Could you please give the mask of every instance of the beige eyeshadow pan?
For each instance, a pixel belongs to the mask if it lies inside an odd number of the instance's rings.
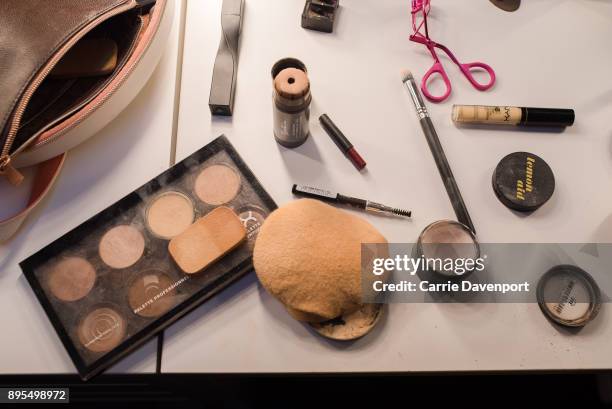
[[[89,312],[80,323],[77,330],[79,339],[84,347],[93,352],[105,352],[109,351],[121,343],[126,333],[127,325],[126,320],[118,311],[111,307],[101,306]]]
[[[96,278],[96,272],[91,263],[84,259],[79,257],[66,257],[52,267],[48,274],[47,283],[52,294],[60,300],[68,302],[76,301],[83,298],[90,292],[94,285]]]
[[[190,198],[183,194],[175,191],[171,191],[162,194],[153,199],[146,211],[145,219],[146,217],[147,226],[152,233],[157,236],[164,239],[171,239],[186,230],[193,222],[195,218],[195,212],[193,204]]]
[[[128,299],[131,308],[134,313],[144,317],[156,317],[161,315],[167,311],[174,305],[176,292],[172,286],[174,282],[169,276],[159,271],[152,270],[144,273],[133,281],[129,288]]]
[[[239,175],[234,169],[227,165],[223,164],[217,164],[205,168],[199,174],[196,179],[194,187],[195,193],[199,199],[208,204],[218,206],[229,202],[236,197],[240,190],[241,186],[241,180]]]
[[[105,264],[112,268],[121,269],[129,267],[136,263],[144,253],[145,245],[144,237],[136,227],[129,225],[120,225],[111,229],[104,234],[99,244],[99,254]]]

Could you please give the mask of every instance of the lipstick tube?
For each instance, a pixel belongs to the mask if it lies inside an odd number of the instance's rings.
[[[554,127],[562,128],[573,125],[575,118],[574,110],[570,109],[542,108],[503,106],[456,105],[454,105],[452,112],[452,119],[455,124],[500,125],[529,126]]]
[[[365,161],[356,150],[353,145],[337,126],[332,121],[326,114],[322,114],[319,119],[323,128],[338,147],[353,164],[358,170],[362,170],[366,165]]]

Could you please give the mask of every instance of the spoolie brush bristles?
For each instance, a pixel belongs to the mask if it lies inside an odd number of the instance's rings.
[[[404,68],[401,72],[402,83],[403,81],[404,83],[412,79],[413,78],[412,74],[409,70],[405,69]]]
[[[401,209],[394,208],[392,211],[396,215],[410,218],[411,216],[411,211],[409,211]]]

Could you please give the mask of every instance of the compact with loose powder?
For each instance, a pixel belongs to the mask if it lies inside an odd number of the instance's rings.
[[[552,321],[567,327],[582,327],[596,317],[601,305],[601,293],[597,284],[590,274],[575,265],[560,265],[552,268],[544,274],[538,283],[537,292],[538,303],[543,313]]]
[[[276,205],[226,138],[222,136],[19,264],[83,379],[87,379],[107,368],[148,341],[162,330],[225,287],[252,270],[252,245],[259,227]]]
[[[461,260],[461,265],[464,266],[466,260],[477,260],[480,256],[480,246],[476,237],[472,231],[464,224],[451,220],[442,220],[430,224],[420,234],[416,245],[417,257],[422,257],[426,260],[432,260],[431,264],[436,266],[433,272],[446,279],[457,279],[465,276],[473,271],[473,268],[462,269],[459,272],[449,267],[457,265],[456,260]],[[451,260],[453,263],[445,263],[446,260]],[[442,261],[437,264],[432,261]]]

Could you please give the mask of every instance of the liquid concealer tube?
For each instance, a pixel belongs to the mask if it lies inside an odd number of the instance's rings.
[[[562,128],[573,125],[575,117],[575,112],[571,109],[539,108],[523,107],[501,106],[456,105],[455,105],[454,104],[452,112],[452,120],[456,124],[498,125],[531,126],[554,127],[558,127]]]

